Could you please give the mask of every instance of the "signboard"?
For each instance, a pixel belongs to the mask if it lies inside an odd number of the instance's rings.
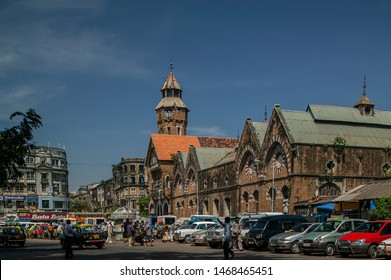
[[[66,214],[58,213],[32,213],[31,216],[31,220],[36,221],[53,220],[57,220],[61,219],[66,218]]]
[[[4,200],[8,200],[21,201],[25,201],[25,197],[21,196],[4,196]]]
[[[18,215],[19,220],[23,219],[27,219],[31,220],[31,213],[29,212],[19,212]]]

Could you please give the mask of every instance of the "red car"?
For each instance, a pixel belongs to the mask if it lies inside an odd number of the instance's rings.
[[[338,251],[342,257],[346,257],[352,254],[366,254],[374,260],[378,255],[377,246],[385,239],[391,238],[391,220],[380,220],[376,221],[370,221],[365,223],[361,225],[355,230],[348,234],[344,235],[337,240],[336,245]]]

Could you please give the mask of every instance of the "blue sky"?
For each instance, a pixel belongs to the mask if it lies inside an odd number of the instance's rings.
[[[367,76],[367,94],[378,110],[391,110],[391,1],[221,1],[168,1],[112,1],[104,0],[90,1],[42,0],[28,1],[0,0],[0,130],[16,124],[7,119],[14,112],[34,108],[43,118],[43,127],[34,132],[36,144],[65,148],[68,156],[70,189],[111,178],[111,165],[119,162],[122,157],[145,157],[150,134],[157,132],[154,108],[161,99],[160,89],[169,72],[169,64],[173,61],[175,74],[183,89],[183,99],[189,109],[188,135],[237,137],[248,117],[255,121],[263,120],[265,105],[269,116],[275,103],[284,109],[305,110],[308,104],[351,106],[362,96],[363,75]]]

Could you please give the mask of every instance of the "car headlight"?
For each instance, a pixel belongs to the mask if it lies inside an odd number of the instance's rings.
[[[321,237],[317,237],[314,241],[314,242],[319,243],[323,242],[322,241],[322,238]]]
[[[365,244],[365,239],[361,239],[357,240],[351,243],[357,245],[361,245]]]
[[[387,244],[383,241],[382,242],[381,241],[379,245],[383,245],[383,246]]]

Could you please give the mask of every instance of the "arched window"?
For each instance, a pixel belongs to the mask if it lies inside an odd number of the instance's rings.
[[[319,187],[319,195],[322,196],[337,196],[341,195],[341,191],[339,187],[336,185],[332,183],[327,183]]]

